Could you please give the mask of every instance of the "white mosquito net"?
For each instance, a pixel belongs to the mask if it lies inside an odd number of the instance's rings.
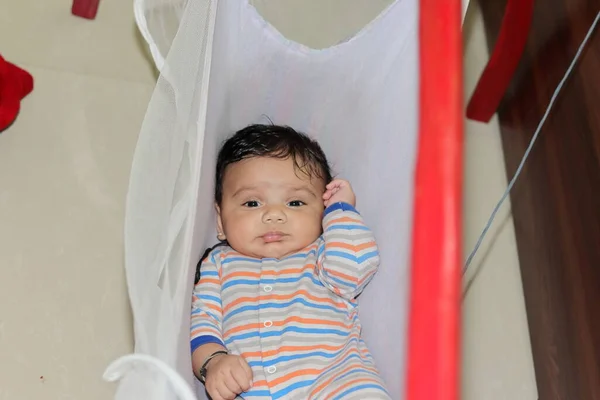
[[[397,0],[348,41],[318,51],[286,39],[267,22],[247,0],[135,0],[136,21],[149,45],[160,75],[142,127],[132,169],[126,216],[126,269],[135,329],[135,356],[128,356],[110,365],[105,377],[110,380],[121,379],[116,399],[166,400],[204,398],[204,392],[192,376],[189,334],[191,294],[195,267],[203,250],[216,242],[213,205],[213,176],[217,151],[224,138],[248,124],[271,120],[277,124],[287,124],[316,138],[322,145],[338,175],[351,180],[357,194],[358,207],[378,239],[382,258],[381,270],[360,298],[360,314],[366,339],[393,397],[399,399],[404,391],[405,343],[408,302],[408,278],[414,171],[416,151],[418,105],[417,0]]]

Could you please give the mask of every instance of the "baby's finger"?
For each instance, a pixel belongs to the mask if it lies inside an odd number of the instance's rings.
[[[224,380],[217,386],[217,390],[219,394],[222,398],[224,400],[234,400],[237,396],[237,394],[230,390],[227,386]]]
[[[216,386],[214,387],[208,388],[210,387],[206,386],[206,389],[209,395],[212,400],[225,400],[221,395],[217,387]]]
[[[253,381],[253,373],[251,368],[247,362],[243,359],[240,359],[240,363],[242,366],[242,368],[245,373],[247,379],[250,385],[250,387],[252,387]]]
[[[329,184],[334,184],[334,186],[340,187],[344,187],[349,185],[349,182],[343,179],[335,179]]]
[[[228,389],[237,394],[238,394],[244,391],[243,386],[238,381],[235,376],[235,372],[233,369],[232,372],[231,370],[226,378],[226,384],[228,388]]]
[[[239,387],[239,393],[249,390],[252,384],[251,379],[249,379],[244,368],[240,367],[241,368],[235,368],[231,371],[232,375],[232,377],[236,382],[236,383]]]

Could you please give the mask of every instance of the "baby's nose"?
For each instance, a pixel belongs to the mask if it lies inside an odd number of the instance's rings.
[[[263,216],[263,222],[266,223],[282,223],[287,221],[287,218],[285,213],[281,208],[277,207],[272,207],[267,210]]]

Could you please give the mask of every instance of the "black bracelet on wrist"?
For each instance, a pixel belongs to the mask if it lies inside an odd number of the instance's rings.
[[[207,367],[210,361],[214,358],[219,355],[227,355],[228,353],[229,352],[222,350],[218,350],[220,351],[216,351],[206,358],[202,366],[199,371],[199,380],[204,384],[206,380]]]

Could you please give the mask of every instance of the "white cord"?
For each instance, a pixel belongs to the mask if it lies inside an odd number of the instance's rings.
[[[508,196],[521,172],[523,167],[544,124],[564,84],[570,75],[582,52],[595,29],[600,19],[600,12],[599,12],[587,33],[564,76],[556,88],[547,108],[530,142],[518,167],[513,177],[509,183],[504,193],[494,208],[483,230],[478,239],[474,248],[468,257],[462,271],[464,276],[473,259],[480,247],[488,231],[492,225],[498,211]]]

